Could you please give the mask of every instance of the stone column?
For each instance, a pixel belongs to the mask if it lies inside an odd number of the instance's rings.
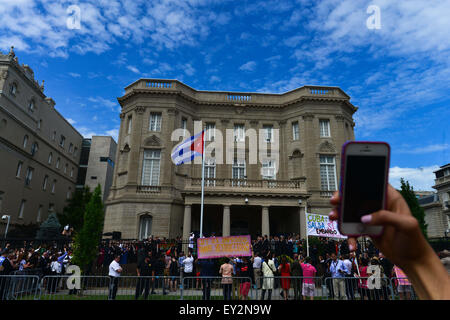
[[[183,244],[183,250],[186,254],[188,250],[188,242],[191,230],[191,205],[185,205],[184,212],[183,234],[183,242],[184,240],[185,244]]]
[[[223,208],[223,224],[222,235],[223,237],[230,236],[230,223],[231,225],[230,219],[230,206],[224,205]]]
[[[263,238],[265,235],[270,236],[270,232],[269,213],[269,207],[265,206],[263,206],[262,209],[262,229],[261,227],[262,233]]]
[[[300,225],[299,226],[300,231],[299,229],[300,238],[302,239],[306,239],[306,221],[305,212],[305,208],[306,207],[302,206],[298,208]]]

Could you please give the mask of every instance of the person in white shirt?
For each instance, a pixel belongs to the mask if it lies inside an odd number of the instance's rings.
[[[183,276],[186,277],[193,277],[194,273],[193,272],[193,267],[194,259],[192,256],[191,252],[189,251],[186,258],[183,260],[184,270]],[[190,279],[188,279],[187,286],[187,288],[190,288],[192,286],[194,279],[192,278]]]
[[[257,251],[252,258],[253,264],[254,280],[258,290],[259,289],[261,288],[261,271],[262,259],[259,255]]]
[[[121,257],[120,255],[116,255],[114,259],[109,266],[110,287],[109,292],[109,299],[111,300],[115,300],[117,292],[119,278],[122,271],[122,269],[119,263]]]

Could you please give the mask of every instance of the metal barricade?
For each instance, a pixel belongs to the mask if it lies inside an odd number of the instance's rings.
[[[110,278],[105,276],[90,276],[58,275],[56,276],[46,276],[42,278],[41,285],[40,300],[104,300],[108,299],[110,288]]]
[[[245,277],[232,277],[231,280],[222,280],[227,278],[219,277],[205,277],[199,276],[197,277],[186,277],[182,278],[181,288],[182,292],[181,299],[186,300],[256,300],[256,294],[251,278]]]
[[[321,277],[309,277],[287,276],[278,276],[270,277],[262,276],[261,279],[262,282],[259,289],[256,290],[256,298],[259,300],[301,300],[305,299],[319,300],[326,299],[326,293],[324,293],[324,289],[323,282]],[[284,297],[287,292],[287,298]]]
[[[390,279],[390,282],[392,290],[392,299],[395,300],[418,300],[417,294],[416,293],[412,285],[407,278],[404,278],[394,277]]]
[[[392,286],[389,278],[383,277],[349,277],[331,278],[329,277],[325,279],[325,285],[327,292],[327,299],[338,300],[391,300],[393,296]]]
[[[38,299],[39,285],[39,277],[31,275],[2,275],[0,278],[0,300],[34,300]]]
[[[117,282],[111,284],[118,287],[110,290],[116,290],[115,294],[111,292],[110,299],[125,300],[177,300],[181,298],[181,291],[179,287],[180,281],[180,277],[174,276],[121,276],[111,281]]]

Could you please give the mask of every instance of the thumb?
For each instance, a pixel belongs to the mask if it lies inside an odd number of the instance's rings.
[[[385,210],[381,210],[371,214],[361,217],[361,222],[368,225],[391,226],[399,230],[411,229],[415,228],[418,224],[417,220],[413,216],[407,215],[403,215],[389,211]]]

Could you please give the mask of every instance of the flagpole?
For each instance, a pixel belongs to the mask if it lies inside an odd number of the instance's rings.
[[[205,133],[203,130],[202,135],[202,143],[203,147],[202,158],[202,173],[201,192],[201,204],[200,223],[200,238],[204,237],[203,236],[203,222],[204,202],[204,177],[205,157]]]
[[[307,252],[307,256],[309,256],[309,249],[308,230],[307,207],[307,203],[305,200],[305,222],[306,236]]]

